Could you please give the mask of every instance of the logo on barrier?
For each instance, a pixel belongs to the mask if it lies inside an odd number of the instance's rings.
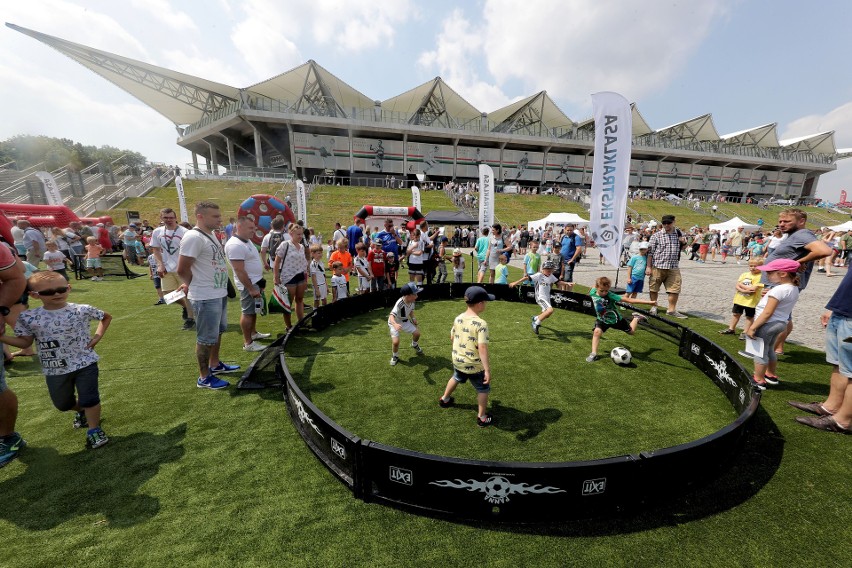
[[[297,410],[297,414],[300,420],[304,424],[309,424],[313,429],[320,437],[324,438],[321,432],[314,422],[310,416],[305,410],[302,402],[299,398],[294,396],[292,399],[295,405]]]
[[[592,308],[593,304],[592,304],[591,300],[584,300],[583,302],[583,306],[588,308]]]
[[[410,486],[413,485],[413,475],[411,471],[406,469],[401,468],[394,466],[390,466],[389,472],[389,476],[390,480],[401,484]]]
[[[726,382],[732,386],[736,387],[737,384],[730,375],[727,370],[727,366],[725,361],[721,361],[717,362],[713,361],[709,356],[705,354],[705,357],[709,363],[713,366],[716,371],[718,380],[721,382]]]
[[[691,343],[691,349],[692,353],[696,355],[700,355],[701,354],[701,350],[700,346],[695,343]]]
[[[335,439],[331,437],[331,447],[332,451],[336,454],[342,459],[346,460],[346,451],[344,446]]]
[[[582,487],[582,495],[585,496],[601,494],[605,493],[606,485],[606,478],[597,478],[599,479],[584,480]]]
[[[526,295],[527,298],[534,299],[535,297],[535,296],[534,292],[527,292]]]
[[[740,387],[739,398],[740,403],[743,403],[745,399],[745,391],[741,388]]]
[[[553,303],[558,306],[564,303],[573,303],[577,304],[579,302],[573,298],[560,294],[553,294]]]
[[[522,483],[514,483],[502,476],[492,476],[483,482],[471,479],[464,481],[459,479],[451,480],[442,480],[430,482],[430,485],[456,489],[464,489],[468,491],[478,491],[484,494],[484,499],[488,502],[494,504],[501,504],[510,501],[510,495],[545,494],[565,493],[566,491],[560,488]]]

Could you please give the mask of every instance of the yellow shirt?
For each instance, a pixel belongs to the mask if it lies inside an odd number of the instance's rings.
[[[765,286],[760,282],[761,274],[752,274],[750,270],[740,275],[737,282],[745,286],[756,286],[756,292],[749,294],[744,294],[738,290],[734,297],[734,304],[752,308],[756,307],[760,301],[762,296],[762,288]]]
[[[476,316],[470,316],[464,313],[455,318],[452,330],[453,341],[452,356],[454,368],[464,373],[470,374],[484,371],[484,367],[479,355],[478,347],[488,343],[488,329],[486,321]]]

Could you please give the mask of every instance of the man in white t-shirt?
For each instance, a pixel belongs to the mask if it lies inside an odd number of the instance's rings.
[[[181,241],[188,230],[178,224],[175,211],[170,208],[163,208],[160,212],[160,219],[164,224],[154,229],[149,244],[157,264],[156,272],[161,281],[161,290],[165,295],[180,288],[181,282],[177,274],[177,270]],[[177,301],[183,308],[184,330],[192,329],[195,325],[194,314],[191,304],[185,297]]]
[[[217,377],[216,373],[234,372],[239,369],[239,365],[227,365],[220,360],[219,353],[221,335],[227,328],[227,294],[228,272],[225,250],[212,231],[221,226],[221,212],[218,204],[202,200],[195,206],[196,226],[185,234],[181,242],[177,272],[183,283],[180,288],[187,296],[195,313],[197,338],[196,355],[200,373],[196,387],[216,390],[225,388],[231,384]]]
[[[265,347],[254,340],[267,338],[271,335],[258,333],[256,328],[257,310],[256,302],[263,302],[262,296],[265,283],[263,276],[263,267],[259,252],[250,239],[256,228],[254,221],[241,215],[237,220],[234,226],[232,235],[225,245],[225,251],[233,270],[235,287],[239,291],[241,307],[240,325],[243,335],[245,351],[262,351]]]

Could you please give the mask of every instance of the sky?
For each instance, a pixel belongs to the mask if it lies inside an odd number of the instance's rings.
[[[852,3],[847,0],[700,0],[546,0],[518,1],[379,0],[3,0],[0,10],[4,21],[92,47],[237,87],[247,87],[312,59],[369,97],[383,101],[439,76],[478,109],[488,112],[545,89],[568,117],[579,122],[591,116],[591,92],[617,91],[636,104],[651,128],[660,128],[711,112],[720,135],[776,122],[780,140],[834,130],[837,148],[852,148],[852,76],[844,64],[852,58],[852,42],[845,40],[852,17]],[[109,145],[141,152],[152,161],[183,165],[191,161],[189,152],[177,146],[174,124],[149,107],[70,59],[35,40],[3,26],[0,35],[0,140],[23,133],[68,138],[89,145]],[[852,159],[838,161],[838,170],[820,177],[817,196],[836,201],[842,188],[852,190]]]

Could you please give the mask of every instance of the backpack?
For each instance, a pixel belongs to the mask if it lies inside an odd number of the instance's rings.
[[[270,233],[270,237],[268,249],[269,258],[274,259],[277,249],[281,244],[284,240],[284,232],[274,232],[274,231]]]

